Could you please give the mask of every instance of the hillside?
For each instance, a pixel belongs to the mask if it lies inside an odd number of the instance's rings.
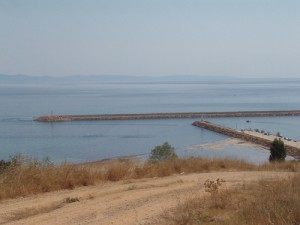
[[[107,183],[94,186],[77,188],[73,190],[67,190],[10,200],[5,200],[0,203],[0,224],[73,224],[120,224],[124,225],[139,224],[155,224],[162,219],[162,215],[165,211],[169,211],[181,202],[190,198],[208,195],[203,185],[207,179],[214,180],[220,178],[226,180],[226,189],[229,189],[258,181],[262,179],[275,178],[284,178],[293,173],[287,172],[259,172],[217,172],[193,174],[186,174],[177,175],[161,178],[148,178],[133,180],[129,180]]]

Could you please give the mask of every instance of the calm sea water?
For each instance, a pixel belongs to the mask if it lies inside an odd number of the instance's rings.
[[[191,126],[194,119],[107,121],[90,121],[55,123],[39,123],[32,120],[38,116],[52,113],[57,114],[91,114],[124,113],[179,112],[269,110],[288,110],[299,109],[300,101],[300,81],[294,81],[250,82],[234,82],[218,83],[212,82],[180,83],[121,83],[57,85],[10,85],[0,84],[0,157],[6,159],[12,155],[20,153],[34,157],[40,158],[48,156],[55,162],[60,162],[65,160],[73,162],[84,162],[128,155],[147,155],[153,147],[167,141],[174,146],[178,154],[185,156],[190,155],[199,155],[207,157],[222,157],[239,158],[257,162],[262,162],[268,159],[269,152],[250,148],[229,147],[216,151],[203,150],[196,152],[187,152],[186,148],[199,144],[218,142],[226,139],[226,136]],[[267,118],[250,118],[251,123],[246,123],[247,118],[217,118],[209,120],[226,126],[239,129],[248,127],[262,129],[275,133],[279,131],[284,135],[296,139],[300,136],[300,117],[269,117]]]

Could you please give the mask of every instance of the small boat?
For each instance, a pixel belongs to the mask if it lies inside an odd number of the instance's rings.
[[[246,120],[247,124],[248,123],[252,122],[250,120]]]

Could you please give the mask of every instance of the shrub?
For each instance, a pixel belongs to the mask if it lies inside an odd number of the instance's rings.
[[[270,162],[277,161],[284,161],[286,157],[286,152],[284,144],[284,142],[280,139],[275,138],[271,145],[270,150],[271,153],[269,159]]]
[[[11,162],[9,161],[0,160],[0,173],[6,169],[11,165]]]
[[[166,160],[171,159],[177,158],[177,154],[175,152],[174,148],[167,142],[166,141],[163,145],[157,146],[153,149],[152,148],[149,160],[151,162],[157,162]]]

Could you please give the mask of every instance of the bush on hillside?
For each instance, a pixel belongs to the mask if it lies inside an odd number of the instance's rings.
[[[284,161],[286,157],[286,150],[284,144],[284,142],[280,139],[275,138],[270,147],[270,153],[271,153],[269,157],[269,161],[271,162],[278,161]]]
[[[174,148],[167,142],[166,142],[162,145],[156,146],[155,148],[151,150],[151,152],[149,160],[151,162],[157,162],[166,160],[171,159],[177,158],[177,154],[175,152]]]
[[[0,160],[0,173],[10,166],[11,165],[11,161]]]

